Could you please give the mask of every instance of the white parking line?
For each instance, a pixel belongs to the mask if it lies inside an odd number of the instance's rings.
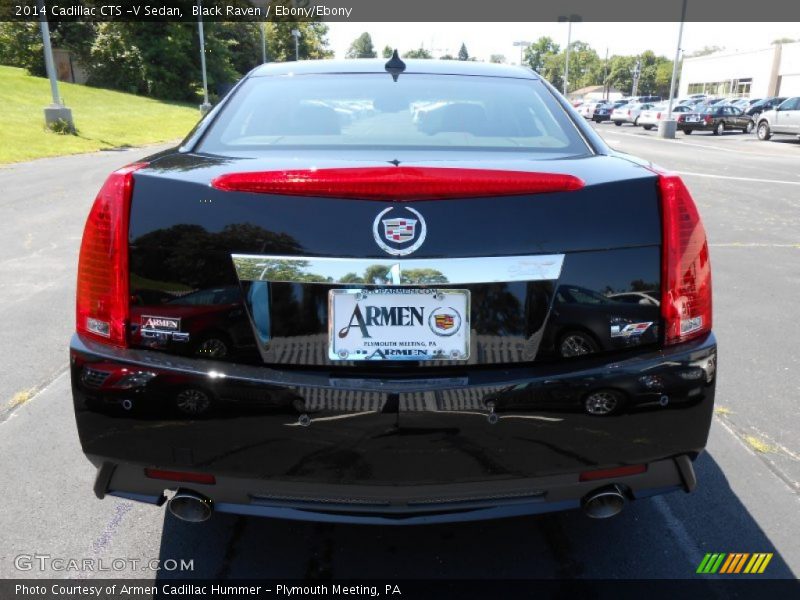
[[[682,145],[734,153],[773,159],[783,157],[783,154],[763,153],[741,149],[729,148],[706,144],[690,142],[682,139],[674,139],[655,137],[649,135],[637,133],[629,133],[612,130],[602,131],[595,129],[601,137],[607,134],[628,137],[632,137],[640,140],[653,141],[658,143],[665,142]]]
[[[682,175],[720,179],[724,179],[758,183],[785,184],[790,185],[800,185],[800,181],[777,180],[756,178],[740,177],[712,174],[681,171],[674,171],[679,174]]]

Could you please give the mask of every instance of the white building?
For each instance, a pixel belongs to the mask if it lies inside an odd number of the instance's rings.
[[[704,93],[714,96],[738,96],[754,98],[762,98],[772,96],[789,96],[800,95],[800,42],[787,44],[778,44],[761,50],[722,52],[704,56],[684,59],[680,81],[679,98],[696,93]]]
[[[623,94],[615,88],[611,87],[607,89],[603,85],[587,86],[570,92],[566,95],[570,101],[580,100],[584,102],[605,100],[614,101],[623,97]]]

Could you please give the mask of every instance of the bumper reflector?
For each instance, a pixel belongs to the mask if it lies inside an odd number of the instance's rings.
[[[639,465],[632,465],[615,468],[589,471],[582,472],[579,477],[579,481],[591,481],[603,479],[609,479],[640,474],[646,472],[647,466],[643,464]]]
[[[214,475],[202,473],[163,470],[150,468],[145,468],[145,474],[148,478],[172,481],[214,485],[216,482]]]

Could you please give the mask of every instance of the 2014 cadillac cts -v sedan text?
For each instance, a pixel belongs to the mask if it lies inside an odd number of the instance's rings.
[[[492,518],[582,507],[592,517],[612,516],[629,500],[696,486],[693,461],[706,445],[715,393],[716,343],[712,333],[711,280],[707,240],[695,205],[681,179],[646,162],[612,151],[548,83],[524,68],[454,61],[379,61],[320,61],[262,65],[243,79],[179,146],[111,173],[90,211],[79,254],[76,332],[70,344],[75,414],[83,450],[97,468],[95,493],[162,504],[183,520],[202,521],[216,511],[297,519],[399,524]]]

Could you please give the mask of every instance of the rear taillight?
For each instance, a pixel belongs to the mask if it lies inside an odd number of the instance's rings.
[[[662,285],[661,311],[665,324],[665,344],[674,344],[694,338],[709,332],[712,326],[712,287],[708,245],[705,231],[696,206],[687,188],[679,176],[658,171],[663,224]]]
[[[712,122],[712,118],[710,115],[706,115],[704,118],[705,123],[707,123],[707,124]]]
[[[656,116],[656,119],[659,120],[661,119],[661,114],[659,111]]]
[[[628,116],[631,116],[631,110],[628,110],[627,113]]]
[[[76,327],[77,331],[109,344],[125,346],[127,342],[126,329],[129,318],[128,277],[128,225],[131,199],[133,188],[133,172],[148,165],[145,163],[134,163],[112,173],[106,181],[95,200],[85,225],[79,256],[76,307]]]
[[[573,175],[516,171],[427,167],[367,167],[306,170],[252,172],[225,174],[213,180],[211,185],[218,190],[298,196],[323,196],[339,198],[405,202],[409,201],[500,196],[572,191],[580,189],[585,185],[582,180]]]

